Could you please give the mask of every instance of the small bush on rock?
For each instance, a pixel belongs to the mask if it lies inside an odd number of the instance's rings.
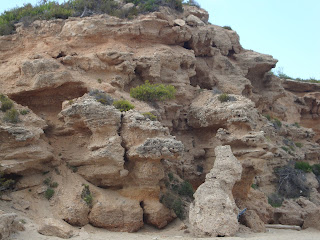
[[[113,99],[113,98],[104,92],[96,89],[89,91],[89,95],[95,98],[96,100],[97,101],[103,104],[104,105],[112,105],[114,100]]]
[[[218,96],[218,100],[223,103],[224,102],[230,101],[230,96],[228,94],[224,93]]]
[[[0,98],[1,106],[0,110],[4,112],[5,112],[13,107],[13,103],[9,98],[2,94],[0,94]]]
[[[229,26],[223,26],[224,29],[228,30],[232,30],[233,29]]]
[[[178,218],[183,219],[184,217],[183,204],[180,198],[177,196],[169,192],[166,192],[165,194],[161,196],[160,201],[163,204],[168,208],[173,210],[177,216]]]
[[[178,194],[183,196],[187,196],[191,198],[193,198],[194,191],[192,186],[188,181],[184,181],[179,187],[178,192]]]
[[[118,101],[114,101],[113,106],[122,112],[124,111],[128,111],[132,109],[134,109],[135,106],[128,101],[126,100],[116,100]]]
[[[312,172],[312,168],[310,164],[306,162],[296,162],[295,165],[295,169],[299,169],[307,173]]]
[[[174,99],[176,91],[175,87],[171,85],[157,84],[152,84],[148,82],[150,81],[146,81],[145,83],[139,86],[130,89],[130,96],[139,100],[146,101],[162,101],[170,99]]]
[[[268,202],[271,206],[275,208],[283,206],[282,205],[283,200],[284,202],[284,198],[278,194],[276,193],[274,193],[269,196],[268,197]]]
[[[82,191],[81,198],[85,201],[87,205],[91,207],[92,206],[93,198],[93,197],[90,191],[89,186],[90,185],[83,184],[83,188],[84,187]]]
[[[6,111],[3,119],[4,119],[5,122],[14,123],[18,123],[19,121],[19,113],[16,109],[12,108],[11,109]]]
[[[149,119],[153,121],[156,121],[157,119],[157,117],[153,114],[149,112],[144,112],[146,113],[142,113],[142,115]]]
[[[48,188],[45,192],[45,198],[49,200],[52,198],[55,192],[54,189],[50,188]]]

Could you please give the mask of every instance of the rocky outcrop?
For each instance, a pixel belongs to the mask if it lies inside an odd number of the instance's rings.
[[[238,208],[237,208],[232,195],[232,188],[236,181],[240,180],[242,169],[240,162],[233,156],[230,146],[220,146],[215,149],[216,155],[215,163],[213,169],[207,174],[205,183],[200,186],[194,194],[195,200],[190,206],[189,219],[191,225],[194,233],[197,236],[232,236],[238,231],[239,225],[237,217],[238,213]]]
[[[17,218],[17,214],[13,213],[4,213],[4,212],[0,210],[0,239],[4,239],[2,240],[9,239],[10,234],[20,231],[24,231],[25,228],[24,227],[16,218]]]
[[[74,235],[73,230],[70,225],[60,220],[55,219],[51,218],[47,218],[43,220],[40,227],[39,226],[38,232],[43,235],[50,236],[55,236],[61,238],[68,239],[72,237]]]
[[[28,114],[19,116],[19,120],[17,124],[13,124],[5,121],[0,121],[0,158],[1,170],[6,174],[29,175],[46,171],[53,165],[54,161],[53,162],[54,157],[52,152],[52,148],[43,138],[44,130],[47,126],[46,122],[28,109],[26,109],[19,105],[15,104],[14,106],[18,111],[25,110]],[[0,110],[0,119],[2,120],[5,114]]]

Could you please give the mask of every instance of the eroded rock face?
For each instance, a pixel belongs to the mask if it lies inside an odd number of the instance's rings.
[[[112,106],[106,106],[98,102],[92,97],[88,96],[84,96],[72,104],[67,106],[62,110],[61,114],[64,118],[65,124],[67,127],[79,132],[86,131],[89,136],[89,142],[87,142],[83,154],[76,159],[72,158],[69,162],[70,165],[78,167],[78,173],[90,182],[98,186],[115,186],[120,185],[123,177],[120,172],[124,170],[124,161],[123,157],[124,153],[124,149],[121,145],[121,138],[118,134],[118,130],[120,126],[121,117],[121,113]]]
[[[232,194],[232,188],[236,181],[240,180],[242,169],[240,162],[236,159],[232,153],[230,146],[221,146],[215,148],[216,156],[215,163],[213,169],[207,174],[205,183],[200,186],[194,194],[195,200],[190,206],[189,219],[193,231],[196,236],[232,236],[237,232],[239,225],[237,218],[238,213],[238,209],[235,204]]]
[[[44,134],[43,129],[47,127],[47,126],[44,120],[40,118],[29,110],[26,110],[30,112],[26,115],[19,115],[19,122],[16,124],[9,123],[2,120],[5,114],[0,110],[0,160],[1,170],[6,174],[28,175],[41,172],[46,171],[52,166],[53,158],[52,147],[42,138]],[[22,106],[16,104],[13,106],[19,110],[23,110]]]
[[[4,239],[2,240],[8,239],[11,234],[16,232],[18,231],[22,231],[24,230],[24,226],[15,218],[17,218],[17,214],[13,213],[5,213],[0,210],[0,239]]]

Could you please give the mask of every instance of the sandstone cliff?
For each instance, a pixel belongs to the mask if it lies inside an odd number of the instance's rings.
[[[0,112],[0,167],[5,177],[15,179],[17,183],[12,191],[4,194],[1,198],[20,206],[36,222],[46,218],[62,219],[73,226],[83,226],[89,224],[115,231],[137,231],[146,223],[162,229],[178,215],[159,201],[168,188],[168,174],[174,174],[179,181],[188,180],[195,190],[201,185],[195,197],[205,188],[202,184],[219,170],[215,161],[218,155],[214,150],[217,146],[230,145],[234,156],[238,159],[242,174],[236,176],[225,195],[232,199],[232,218],[239,209],[247,208],[249,212],[246,226],[254,228],[251,224],[253,218],[262,223],[279,222],[279,212],[275,218],[274,209],[267,203],[267,197],[277,191],[277,177],[273,169],[285,166],[292,161],[304,161],[313,164],[320,164],[319,127],[319,113],[320,85],[280,79],[268,72],[278,63],[272,56],[242,49],[236,32],[208,23],[207,11],[186,5],[183,13],[178,13],[165,9],[129,20],[103,15],[63,20],[35,21],[28,27],[18,26],[17,34],[0,37],[0,92],[14,101],[14,108],[19,111],[26,110],[27,114],[20,114],[18,123],[3,122],[4,112]],[[129,92],[131,88],[146,82],[172,84],[177,90],[176,99],[150,104],[131,98]],[[97,89],[115,99],[128,99],[135,105],[134,111],[122,112],[112,106],[98,102],[95,96]],[[320,205],[319,185],[313,173],[309,173],[309,182],[315,182],[310,188],[310,199],[316,207]],[[49,202],[42,195],[47,190],[43,183],[47,178],[59,184]],[[140,113],[151,112],[157,116],[158,121],[152,121]],[[224,102],[219,100],[221,93],[228,93],[230,99]],[[186,198],[183,203],[186,210],[192,200]],[[84,194],[88,185],[92,202]],[[221,190],[214,190],[202,194],[213,195]],[[214,229],[211,235],[220,235]],[[8,203],[0,200],[0,206]],[[256,191],[251,185],[258,186]]]

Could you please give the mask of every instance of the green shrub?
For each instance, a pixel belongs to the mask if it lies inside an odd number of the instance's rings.
[[[307,173],[312,172],[312,168],[310,164],[306,162],[296,162],[295,165],[295,169],[299,169]]]
[[[130,90],[130,95],[133,97],[143,101],[162,101],[168,99],[173,99],[175,96],[176,91],[173,85],[156,84],[150,84],[149,81],[146,81],[145,84],[139,86]]]
[[[197,1],[193,0],[189,0],[185,2],[183,2],[183,4],[191,6],[196,6],[194,7],[200,8],[200,5]]]
[[[183,196],[187,196],[191,198],[193,198],[194,191],[192,186],[188,181],[184,181],[179,187],[178,192],[179,195]]]
[[[134,109],[135,106],[128,101],[126,100],[118,100],[113,102],[113,106],[122,112],[124,111],[128,111],[132,109]]]
[[[152,84],[148,82],[150,81],[146,81],[145,83],[139,86],[130,89],[130,96],[139,100],[146,101],[163,101],[169,99],[173,99],[175,96],[176,91],[175,87],[171,85],[157,84]]]
[[[89,91],[89,95],[95,98],[96,100],[97,101],[104,105],[112,105],[114,100],[113,99],[113,98],[104,92],[96,89]]]
[[[19,111],[21,115],[26,115],[30,112],[28,111],[30,110],[24,109]]]
[[[13,188],[16,182],[16,181],[12,179],[5,176],[4,176],[3,172],[0,171],[0,194],[1,196],[1,192]]]
[[[283,206],[282,205],[283,200],[284,202],[284,198],[278,194],[276,193],[274,193],[269,196],[268,197],[268,202],[271,206],[275,208]]]
[[[13,103],[9,98],[2,94],[0,94],[0,98],[1,106],[0,110],[4,112],[5,112],[13,107]]]
[[[296,121],[293,125],[298,128],[300,128],[300,124],[297,122]]]
[[[59,184],[56,182],[52,182],[51,184],[50,182],[50,187],[53,188],[57,188]]]
[[[183,219],[184,217],[184,211],[183,204],[180,198],[177,196],[169,192],[166,192],[165,194],[161,196],[160,201],[163,204],[168,208],[173,210],[177,216],[178,218]]]
[[[314,164],[312,167],[312,171],[316,176],[320,176],[320,164]]]
[[[303,147],[303,144],[299,142],[296,142],[295,145],[296,147],[301,148]]]
[[[169,180],[170,182],[174,180],[174,178],[173,173],[169,172],[168,175]]]
[[[278,118],[274,118],[273,120],[273,124],[275,128],[281,128],[282,124],[280,120]]]
[[[46,178],[43,182],[45,185],[49,186],[51,182],[52,181],[50,177]]]
[[[142,115],[149,119],[153,121],[156,121],[157,119],[157,117],[153,114],[149,112],[144,112],[146,113],[142,113]]]
[[[52,198],[55,192],[54,189],[50,188],[48,188],[45,192],[45,198],[49,200]]]
[[[223,28],[228,30],[232,30],[233,29],[229,26],[223,26]]]
[[[5,113],[4,118],[3,118],[5,122],[16,123],[20,122],[19,121],[19,113],[16,109],[12,108],[8,110]]]
[[[255,189],[259,189],[258,188],[257,184],[253,184],[252,183],[251,188]]]
[[[218,96],[218,100],[221,102],[225,102],[230,101],[230,96],[228,94],[224,93]]]
[[[91,207],[92,206],[93,198],[93,197],[90,191],[89,186],[90,185],[83,184],[83,188],[84,187],[82,191],[81,198],[85,201],[87,205]]]
[[[266,120],[271,121],[272,118],[271,118],[270,114],[265,114],[267,115],[263,115],[268,119]]]

